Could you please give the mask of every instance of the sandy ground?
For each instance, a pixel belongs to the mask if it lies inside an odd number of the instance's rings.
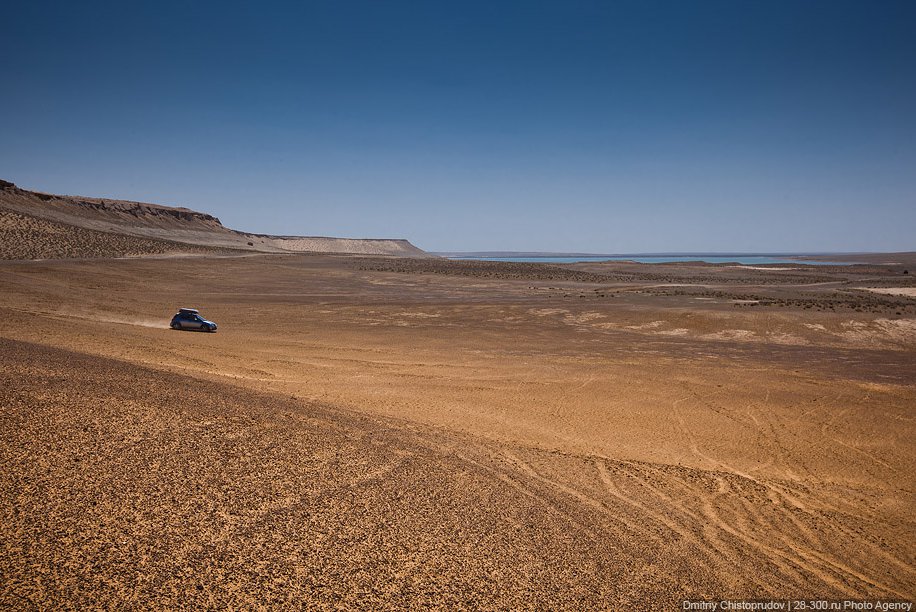
[[[912,297],[916,297],[916,287],[884,287],[880,288],[867,288],[868,291],[891,295],[896,295]]]
[[[556,266],[267,255],[243,258],[0,263],[0,546],[1,606],[39,609],[72,606],[390,608],[441,606],[450,608],[679,609],[682,598],[913,598],[916,589],[914,412],[916,398],[916,300],[863,292],[864,286],[901,286],[899,269],[744,271],[712,266]],[[167,322],[177,306],[195,306],[221,326],[216,335],[170,331]]]

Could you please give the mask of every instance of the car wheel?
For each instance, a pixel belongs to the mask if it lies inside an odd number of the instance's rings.
[[[169,326],[174,330],[179,330],[180,328],[180,327],[177,323],[173,323]]]

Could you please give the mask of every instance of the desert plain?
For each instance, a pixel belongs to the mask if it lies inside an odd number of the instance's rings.
[[[916,589],[916,308],[913,255],[884,256],[855,266],[592,263],[560,265],[333,254],[214,251],[198,248],[192,254],[0,261],[0,606],[13,609],[108,608],[208,608],[679,609],[685,599],[795,598],[912,600]],[[173,331],[167,325],[177,307],[195,307],[220,325],[216,334]]]

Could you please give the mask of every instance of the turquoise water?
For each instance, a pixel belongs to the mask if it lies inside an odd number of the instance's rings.
[[[764,256],[709,256],[701,255],[679,256],[622,256],[595,257],[586,256],[574,257],[453,257],[449,259],[516,262],[551,263],[577,263],[611,261],[633,261],[641,263],[666,263],[700,261],[708,263],[737,263],[745,265],[784,264],[831,265],[851,265],[856,262],[802,261],[784,258]]]

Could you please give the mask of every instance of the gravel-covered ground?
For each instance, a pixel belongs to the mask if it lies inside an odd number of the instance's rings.
[[[916,403],[916,321],[910,309],[872,311],[889,298],[856,289],[874,282],[898,282],[900,269],[865,275],[828,270],[829,281],[805,284],[780,272],[752,271],[740,282],[667,287],[655,281],[610,279],[599,283],[563,267],[512,267],[512,278],[379,268],[385,260],[315,255],[0,262],[0,607],[9,609],[214,608],[680,609],[682,598],[910,598],[916,593],[914,414]],[[216,334],[172,332],[167,323],[178,306],[195,306],[221,326]],[[727,278],[741,272],[692,265],[690,274]],[[854,307],[807,308],[802,298],[826,305],[837,293]],[[773,302],[751,306],[754,296]]]

